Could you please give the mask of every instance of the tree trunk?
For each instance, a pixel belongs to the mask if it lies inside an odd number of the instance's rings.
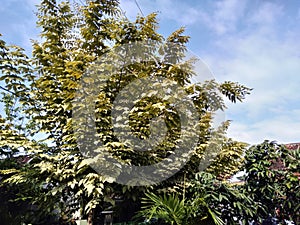
[[[92,210],[94,209],[90,210],[89,215],[88,213],[87,224],[89,225],[93,225],[93,220],[94,210]]]

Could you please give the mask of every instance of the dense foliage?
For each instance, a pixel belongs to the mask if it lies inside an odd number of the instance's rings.
[[[181,193],[165,193],[157,195],[153,193],[146,194],[147,197],[142,200],[143,205],[139,215],[146,217],[148,221],[152,218],[157,218],[161,219],[169,224],[192,224],[215,224],[219,225],[226,224],[237,224],[240,222],[247,224],[252,220],[257,206],[253,200],[234,186],[232,186],[226,182],[216,179],[216,177],[209,173],[201,172],[195,175],[195,178],[185,184],[185,187]]]
[[[258,204],[262,206],[256,211],[257,218],[267,218],[269,214],[277,218],[283,224],[285,219],[294,221],[298,224],[300,219],[299,215],[300,209],[300,194],[299,190],[300,186],[299,171],[300,171],[299,164],[300,149],[290,150],[285,146],[272,142],[266,141],[261,144],[253,146],[246,152],[245,161],[245,169],[246,173],[244,191]]]

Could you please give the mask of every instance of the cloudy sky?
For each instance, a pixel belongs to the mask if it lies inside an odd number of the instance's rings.
[[[137,0],[144,15],[157,11],[159,20],[161,33],[167,35],[181,26],[186,26],[186,32],[191,38],[188,48],[206,62],[212,71],[217,81],[231,80],[239,82],[253,89],[252,93],[242,104],[229,104],[226,113],[226,118],[232,120],[228,135],[236,139],[253,144],[261,142],[266,139],[271,140],[276,140],[281,143],[300,142],[300,136],[300,20],[300,0],[295,0],[197,0]],[[0,13],[0,32],[8,43],[22,45],[29,53],[31,49],[30,39],[36,39],[38,32],[35,26],[35,5],[40,1],[36,0],[1,0]],[[134,0],[121,0],[121,6],[131,20],[140,12]]]

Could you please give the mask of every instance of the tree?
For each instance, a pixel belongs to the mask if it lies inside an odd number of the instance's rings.
[[[284,220],[292,220],[297,224],[299,221],[299,213],[300,201],[299,190],[300,182],[295,173],[299,171],[299,150],[292,151],[287,149],[284,145],[280,145],[275,142],[264,141],[263,143],[253,146],[247,150],[245,158],[245,169],[246,173],[244,191],[248,195],[258,204],[262,206],[258,208],[256,215],[258,219],[266,219],[269,214],[278,218],[281,223],[285,223]]]
[[[27,163],[30,158],[28,155],[24,156],[24,154],[28,154],[31,150],[40,148],[37,142],[30,138],[30,134],[34,127],[30,122],[30,114],[25,113],[28,108],[31,100],[29,96],[30,86],[26,86],[33,80],[33,72],[28,58],[25,54],[23,49],[17,46],[10,46],[0,39],[0,49],[1,93],[2,97],[1,102],[3,105],[3,112],[0,116],[0,183],[2,206],[0,210],[3,224],[15,224],[27,221],[28,217],[32,216],[31,211],[31,200],[37,196],[36,193],[41,193],[36,179],[29,179],[32,171]],[[25,173],[29,182],[24,182]]]
[[[15,82],[15,75],[13,67],[2,67],[3,77],[12,88],[13,95],[23,100],[19,103],[26,110],[18,116],[28,115],[27,126],[24,131],[30,147],[25,151],[31,154],[34,163],[28,165],[29,169],[21,168],[13,173],[6,181],[26,187],[23,196],[31,195],[32,203],[49,213],[55,211],[60,213],[60,217],[69,220],[74,212],[80,208],[82,215],[91,221],[95,210],[103,210],[115,205],[115,200],[119,198],[136,204],[135,212],[139,207],[139,200],[147,190],[172,189],[179,190],[182,185],[183,178],[190,180],[199,169],[199,164],[204,158],[209,145],[216,146],[211,154],[217,154],[211,159],[208,171],[221,179],[228,178],[241,164],[243,151],[246,145],[227,138],[225,134],[229,123],[224,123],[218,131],[213,131],[211,124],[214,111],[226,109],[223,99],[215,93],[216,89],[234,102],[243,100],[250,91],[248,87],[232,82],[218,83],[214,81],[191,85],[189,79],[193,74],[193,61],[184,62],[184,55],[189,37],[183,34],[184,28],[179,29],[166,38],[157,33],[158,24],[155,13],[144,17],[139,17],[132,22],[123,17],[116,0],[107,0],[103,1],[87,0],[85,6],[73,5],[69,1],[59,3],[54,0],[42,0],[38,8],[38,25],[41,29],[41,41],[33,43],[33,55],[31,59],[19,54],[14,62],[21,70],[18,74],[18,87]],[[75,95],[85,70],[99,58],[111,50],[137,41],[166,43],[160,49],[163,56],[161,61],[153,61],[133,63],[112,75],[95,103],[96,122],[98,134],[105,138],[105,147],[117,159],[128,164],[143,165],[152,164],[173,153],[179,141],[180,123],[178,112],[166,101],[159,102],[157,98],[149,96],[141,100],[135,107],[131,115],[133,132],[142,139],[149,136],[150,120],[167,111],[165,122],[168,128],[168,139],[162,143],[154,154],[134,152],[114,136],[111,121],[111,111],[112,103],[119,91],[134,80],[142,78],[148,75],[165,77],[175,82],[188,93],[199,114],[197,125],[201,131],[198,135],[198,142],[189,161],[178,173],[158,185],[152,186],[123,186],[110,177],[99,174],[92,168],[80,152],[74,130],[74,120],[72,116]],[[37,143],[29,136],[43,133],[44,140]],[[1,65],[5,65],[6,56],[1,54]],[[25,70],[23,64],[33,68]],[[157,50],[149,46],[149,52]],[[10,139],[5,135],[5,143]],[[23,135],[17,135],[18,139]]]

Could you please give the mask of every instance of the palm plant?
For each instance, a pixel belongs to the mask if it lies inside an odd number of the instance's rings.
[[[156,218],[162,220],[165,224],[176,225],[181,225],[190,224],[188,225],[197,224],[208,224],[223,225],[224,223],[218,215],[218,213],[213,210],[206,204],[205,199],[200,197],[195,199],[186,201],[177,194],[174,193],[170,195],[165,194],[161,195],[157,195],[153,193],[147,193],[145,198],[142,199],[142,210],[138,213],[138,217],[144,216],[149,222],[152,218]]]

